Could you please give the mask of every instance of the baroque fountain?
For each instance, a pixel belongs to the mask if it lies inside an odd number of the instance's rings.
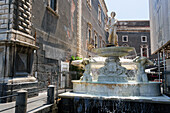
[[[99,48],[93,49],[93,52],[102,57],[106,57],[105,61],[104,66],[98,69],[98,76],[95,80],[91,73],[91,65],[93,60],[89,59],[85,59],[81,62],[85,67],[85,71],[80,79],[80,80],[72,80],[73,86],[73,92],[69,92],[58,95],[61,99],[60,105],[63,107],[68,107],[69,110],[65,110],[61,112],[65,112],[92,112],[117,112],[115,111],[124,112],[131,112],[131,110],[136,110],[133,112],[141,112],[144,108],[144,112],[152,112],[152,111],[156,105],[154,105],[146,111],[145,107],[149,104],[143,104],[139,103],[134,105],[134,102],[149,101],[153,101],[153,98],[156,98],[161,95],[160,84],[162,83],[156,82],[149,82],[147,76],[145,72],[145,66],[153,64],[152,62],[145,57],[138,57],[133,60],[134,63],[136,63],[138,69],[135,77],[136,77],[135,81],[128,81],[127,76],[127,69],[121,66],[119,57],[127,56],[129,52],[135,49],[132,47],[118,47],[117,44],[116,25],[116,20],[114,19],[115,13],[112,11],[111,16],[108,26],[107,26],[109,34],[109,39],[108,37],[109,42],[108,47],[103,48]],[[124,106],[121,108],[119,107]],[[126,101],[131,101],[129,102]]]
[[[92,79],[91,72],[91,61],[89,60],[84,60],[86,66],[85,67],[85,71],[83,75],[80,80],[73,80],[73,92],[79,93],[83,93],[95,95],[106,96],[145,96],[149,97],[154,96],[158,96],[161,94],[160,89],[160,83],[158,82],[148,82],[147,76],[145,72],[144,72],[146,63],[147,64],[152,64],[152,62],[146,58],[144,57],[139,57],[135,59],[134,60],[134,61],[137,65],[138,68],[136,76],[136,81],[128,81],[127,78],[127,72],[126,68],[122,67],[119,61],[119,57],[121,57],[127,55],[129,51],[131,51],[135,48],[129,47],[109,47],[105,48],[101,48],[95,49],[93,51],[99,55],[105,57],[107,57],[104,67],[99,68],[98,73],[98,77],[97,81]]]
[[[147,76],[145,72],[145,65],[150,64],[151,66],[152,62],[151,61],[144,57],[139,57],[133,60],[137,64],[138,70],[136,76],[136,81],[134,82],[128,82],[127,77],[127,72],[126,68],[122,67],[120,63],[119,57],[127,56],[129,52],[134,50],[134,48],[132,47],[118,47],[117,41],[116,26],[117,20],[113,17],[115,17],[115,12],[111,12],[111,18],[109,19],[107,24],[106,29],[109,33],[109,37],[108,40],[109,42],[108,47],[103,48],[99,48],[93,49],[93,52],[100,56],[108,58],[105,61],[105,65],[98,70],[98,77],[97,81],[93,81],[91,74],[91,61],[86,61],[85,65],[85,72],[82,77],[82,80],[78,81],[73,81],[73,92],[90,94],[108,96],[159,96],[160,94],[160,83],[150,82],[148,82]]]

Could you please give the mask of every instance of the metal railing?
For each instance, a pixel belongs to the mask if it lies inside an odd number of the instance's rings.
[[[27,92],[28,91],[22,90],[18,91],[17,94],[10,95],[1,97],[0,98],[1,102],[4,99],[13,98],[13,99],[17,98],[16,99],[15,105],[9,107],[9,106],[2,109],[0,109],[0,112],[5,112],[12,109],[15,109],[15,113],[26,113],[27,109],[26,110],[27,106],[26,108],[27,105],[41,100],[45,100],[45,98],[47,102],[46,104],[48,105],[54,103],[54,101],[58,99],[58,94],[61,93],[68,91],[68,89],[70,86],[71,80],[70,76],[72,75],[76,75],[78,73],[76,72],[59,72],[52,75],[55,75],[52,77],[56,77],[54,81],[51,80],[51,84],[47,87],[49,88],[43,88]],[[47,93],[47,96],[40,99],[39,97],[39,99],[27,102],[27,98],[33,94],[37,92],[45,91],[46,89]],[[59,78],[60,74],[66,75],[64,76],[66,77],[65,80],[63,82],[64,86],[61,91],[61,88],[59,86]],[[21,107],[22,105],[22,109]],[[31,109],[30,111],[32,111]],[[69,76],[66,76],[67,75]],[[70,78],[67,78],[68,77]],[[54,97],[56,98],[53,98]]]
[[[21,90],[16,93],[18,94],[11,95],[0,97],[0,99],[3,99],[12,97],[16,97],[16,100],[15,105],[5,108],[1,110],[0,111],[0,112],[4,112],[9,110],[11,109],[15,109],[15,113],[26,113],[27,111],[27,105],[32,103],[35,102],[39,101],[43,99],[43,100],[47,100],[47,102],[45,104],[47,105],[54,104],[54,103],[57,98],[53,98],[55,97],[55,86],[53,85],[49,85],[48,88],[39,89],[35,91],[28,92],[25,90]],[[38,92],[40,91],[44,91],[42,90],[47,90],[47,96],[45,97],[39,98],[39,99],[28,102],[27,99],[28,101],[28,96],[32,93]]]

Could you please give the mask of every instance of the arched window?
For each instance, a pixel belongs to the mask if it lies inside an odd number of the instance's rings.
[[[141,45],[141,56],[144,57],[149,57],[148,45]]]
[[[147,36],[141,36],[141,42],[147,42]]]
[[[124,47],[129,47],[129,45],[125,43],[126,44],[121,45]]]

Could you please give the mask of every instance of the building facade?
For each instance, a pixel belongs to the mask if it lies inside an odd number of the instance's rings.
[[[105,47],[106,43],[106,33],[104,29],[105,28],[105,24],[107,17],[107,8],[105,3],[104,0],[82,0],[81,7],[81,11],[79,8],[78,12],[82,12],[81,15],[81,25],[79,29],[80,31],[81,29],[81,32],[80,36],[82,36],[77,38],[81,38],[81,48],[84,48],[81,51],[82,56],[87,57],[92,55],[91,50],[92,48],[96,48]]]
[[[69,62],[72,56],[78,56],[83,58],[91,55],[90,49],[105,46],[106,42],[106,33],[104,29],[105,23],[107,16],[107,8],[104,0],[0,0],[0,67],[0,80],[1,84],[0,91],[0,96],[4,96],[12,94],[20,89],[33,89],[46,87],[50,84],[56,83],[56,72],[60,72],[63,70],[68,71],[69,67]],[[63,86],[67,75],[60,74],[59,79],[59,85]],[[19,84],[26,84],[24,85],[19,85],[18,89],[16,89],[10,85],[10,89],[8,84],[12,84],[12,86],[16,86]]]
[[[144,56],[148,58],[153,58],[151,57],[150,42],[150,29],[149,20],[129,20],[125,21],[118,21],[118,26],[117,30],[118,38],[118,45],[121,46],[125,46],[134,47],[136,50],[136,54],[131,54],[133,55],[128,57],[133,58],[135,58],[137,56]]]
[[[1,0],[0,3],[0,96],[12,95],[12,94],[16,93],[16,91],[22,88],[26,88],[25,86],[31,90],[37,89],[36,88],[36,86],[37,82],[35,77],[33,77],[33,69],[32,71],[33,62],[34,50],[39,49],[36,45],[35,37],[33,35],[31,30],[32,16],[32,0]],[[3,102],[7,101],[7,99],[1,99],[0,101]]]
[[[36,53],[36,61],[34,67],[34,73],[37,73],[37,77],[39,81],[39,86],[42,87],[46,86],[52,83],[51,78],[52,71],[61,71],[62,62],[68,62],[71,58],[71,56],[77,56],[83,58],[90,56],[90,50],[95,47],[100,47],[104,46],[106,39],[104,27],[104,22],[107,15],[107,9],[104,0],[65,0],[67,1],[59,0],[46,0],[45,2],[41,0],[37,0],[33,2],[33,10],[32,8],[33,14],[33,32],[36,33],[36,44],[39,48]],[[60,85],[61,87],[64,86],[66,77],[62,73],[59,77]],[[68,77],[67,75],[67,79],[69,79]]]
[[[75,56],[77,51],[77,39],[76,35],[77,29],[77,1],[75,0],[43,0],[45,1],[39,0],[34,0],[32,4],[32,12],[33,16],[32,23],[32,30],[36,36],[36,45],[40,48],[35,52],[34,73],[34,74],[38,80],[39,86],[40,88],[45,87],[46,87],[56,81],[57,76],[54,76],[56,72],[60,72],[61,70],[61,66],[62,62],[68,62],[73,54],[73,56]],[[60,76],[59,80],[60,82],[64,82],[65,76],[64,77]]]
[[[160,67],[158,68],[163,68],[164,72],[164,76],[162,79],[164,78],[165,83],[164,86],[164,92],[170,95],[170,77],[168,72],[170,71],[170,61],[169,57],[170,43],[170,0],[149,0],[149,9],[150,15],[151,37],[151,53],[153,54],[157,54],[158,56],[158,62],[160,59],[160,57],[163,61],[163,67],[158,66]]]

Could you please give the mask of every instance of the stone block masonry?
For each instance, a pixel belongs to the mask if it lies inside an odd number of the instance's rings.
[[[56,83],[56,75],[52,74],[52,70],[60,71],[61,65],[60,66],[61,61],[69,61],[71,57],[72,56],[76,56],[77,48],[77,31],[76,33],[77,27],[77,18],[76,20],[77,14],[77,0],[68,0],[70,1],[64,0],[57,0],[56,10],[52,9],[47,3],[42,1],[43,0],[34,0],[32,4],[33,4],[32,11],[34,18],[32,22],[33,26],[33,32],[36,32],[36,45],[40,47],[39,48],[36,53],[36,60],[34,63],[34,67],[35,67],[33,71],[34,73],[37,72],[37,78],[39,82],[39,86],[40,88],[45,87],[52,83]],[[59,86],[61,83],[62,79],[61,79],[63,75],[59,75]],[[51,79],[52,77],[53,81]]]
[[[0,7],[0,29],[8,29],[15,28],[13,29],[18,30],[27,34],[30,34],[31,32],[30,25],[31,27],[31,20],[30,22],[31,16],[31,11],[32,7],[31,2],[28,1],[30,0],[12,0],[12,2],[11,2],[8,0],[3,0],[2,2],[1,0]]]
[[[12,20],[13,19],[13,15],[11,12],[9,15],[9,0],[2,0],[4,1],[0,1],[0,29],[6,29],[13,28],[12,27],[12,23],[9,23],[8,19],[9,21],[9,19]],[[14,8],[12,4],[10,7],[10,11],[13,12],[14,10]],[[8,24],[9,24],[9,28],[8,28]]]
[[[0,60],[1,58],[0,67],[0,88],[1,88],[0,92],[0,96],[5,96],[14,94],[20,89],[25,89],[28,91],[33,91],[37,89],[37,84],[38,84],[36,80],[33,76],[32,70],[33,60],[33,51],[38,48],[35,44],[35,39],[31,33],[31,21],[32,13],[31,15],[32,5],[32,0],[1,0],[0,3],[0,48],[4,48],[0,50]],[[17,85],[19,89],[14,89]],[[9,90],[8,86],[12,86]],[[7,99],[6,98],[5,102],[9,100]],[[30,85],[34,84],[34,87]],[[36,83],[35,85],[34,82]]]

